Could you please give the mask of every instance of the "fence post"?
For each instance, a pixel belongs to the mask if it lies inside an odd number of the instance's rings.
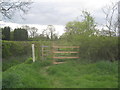
[[[37,47],[37,60],[40,60],[40,44],[38,42]]]
[[[35,48],[33,43],[32,45],[32,52],[33,62],[35,62]]]
[[[42,54],[42,62],[44,59],[44,54],[43,56],[44,52],[43,54],[44,50],[43,52],[44,48],[43,46],[44,46],[43,44],[41,48]]]

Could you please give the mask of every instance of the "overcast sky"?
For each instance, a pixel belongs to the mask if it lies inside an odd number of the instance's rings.
[[[3,25],[8,25],[12,27],[13,28],[18,27],[24,24],[37,27],[39,29],[39,33],[41,29],[46,28],[47,25],[54,25],[58,33],[62,34],[64,29],[65,24],[70,21],[76,20],[78,16],[79,21],[80,19],[81,21],[81,16],[80,18],[81,12],[82,10],[86,10],[90,12],[93,17],[94,17],[96,22],[100,25],[105,23],[104,19],[105,15],[103,14],[102,9],[103,8],[107,5],[108,5],[112,2],[116,2],[119,0],[33,0],[34,2],[31,6],[31,8],[28,14],[22,16],[26,19],[24,20],[21,19],[16,16],[15,15],[12,21],[4,20],[0,22],[2,26]]]

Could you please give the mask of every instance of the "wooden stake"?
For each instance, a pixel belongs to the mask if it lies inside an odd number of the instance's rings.
[[[33,62],[35,62],[35,51],[34,44],[32,44],[32,52]]]
[[[42,44],[42,60],[44,60],[44,55],[43,57],[44,52],[44,50],[43,52],[44,48]]]

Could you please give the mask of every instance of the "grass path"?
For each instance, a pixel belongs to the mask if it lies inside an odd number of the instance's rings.
[[[49,88],[57,88],[59,87],[57,86],[62,87],[61,83],[59,81],[56,77],[53,77],[49,75],[48,70],[50,67],[52,67],[52,66],[45,66],[47,67],[43,67],[41,70],[40,68],[40,75],[42,72],[42,75],[46,77],[49,82],[50,86]],[[54,65],[55,65],[57,64],[53,64],[54,67]]]
[[[54,65],[50,63],[47,61],[43,62],[39,62],[28,64],[22,64],[14,66],[9,69],[3,73],[3,86],[5,87],[29,88],[116,88],[118,85],[118,63],[116,62],[112,62],[102,61],[94,63],[83,62],[77,61],[67,61],[67,63],[57,64],[59,65]]]
[[[104,88],[109,87],[117,87],[117,74],[114,75],[112,71],[107,71],[111,69],[112,70],[115,72],[114,69],[116,68],[112,69],[112,64],[107,62],[106,62],[107,63],[105,64],[109,66],[102,66],[102,65],[106,63],[105,62],[86,64],[76,64],[79,62],[69,62],[67,63],[66,63],[55,65],[44,67],[44,68],[40,70],[40,74],[41,73],[46,77],[49,82],[50,80],[50,86],[54,88],[60,88],[58,87],[69,88],[75,88],[73,87],[80,88],[91,88],[95,87],[96,88],[100,87]],[[104,68],[106,70],[100,70]],[[112,80],[112,84],[111,82]]]

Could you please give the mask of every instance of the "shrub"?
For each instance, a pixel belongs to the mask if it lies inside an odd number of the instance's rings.
[[[25,62],[27,64],[31,64],[33,62],[32,58],[28,58]]]
[[[99,37],[95,36],[87,37],[87,36],[83,38],[84,37],[80,36],[74,39],[72,43],[75,44],[81,45],[80,46],[80,52],[79,56],[84,59],[95,60],[93,61],[102,60],[109,60],[111,61],[118,60],[118,37],[109,37],[103,36]]]
[[[31,55],[32,53],[31,44],[34,43],[35,45],[35,54],[37,59],[38,57],[38,50],[39,52],[41,48],[37,48],[41,46],[40,45],[44,44],[43,45],[45,44],[50,45],[51,42],[46,42],[42,41],[38,42],[39,41],[35,42],[37,41],[2,41],[2,58],[8,58],[12,56],[19,56],[24,55],[33,56]],[[41,56],[41,53],[40,54]]]
[[[10,40],[10,27],[6,27],[2,28],[2,37],[3,35],[2,39],[5,40]]]
[[[7,41],[2,41],[2,56],[3,58],[7,58],[11,56],[15,56],[26,55],[30,55],[31,53],[31,43],[23,42]]]

